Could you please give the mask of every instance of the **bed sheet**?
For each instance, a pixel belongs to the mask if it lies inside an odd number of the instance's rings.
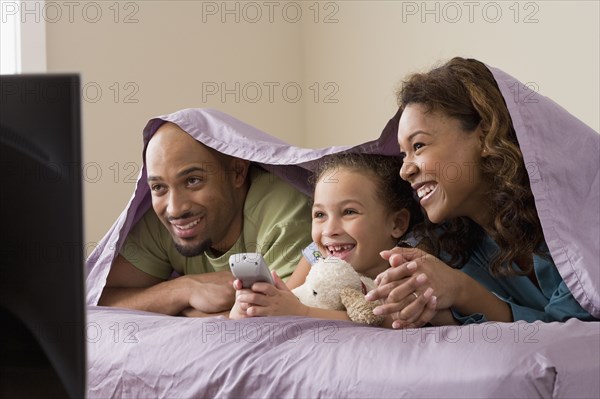
[[[139,311],[91,306],[87,314],[88,370],[88,398],[171,397],[183,398],[216,397],[246,398],[263,397],[292,398],[303,397],[454,398],[600,398],[600,323],[583,322],[573,319],[563,323],[488,323],[477,325],[434,327],[404,330],[391,330],[344,322],[295,317],[252,318],[234,322],[223,317],[198,319],[167,316]]]

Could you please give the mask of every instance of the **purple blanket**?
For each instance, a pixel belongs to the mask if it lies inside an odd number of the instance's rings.
[[[598,398],[600,391],[598,359],[600,355],[600,324],[572,319],[565,323],[488,323],[480,325],[454,326],[397,331],[345,322],[292,317],[272,317],[230,321],[224,318],[192,319],[92,306],[88,313],[89,398],[128,397],[162,397],[185,398],[214,397],[253,398],[315,398],[319,397],[348,398],[435,398],[510,398]]]
[[[536,205],[548,247],[559,272],[577,301],[596,318],[600,318],[600,225],[600,135],[548,98],[534,92],[509,75],[497,69],[491,68],[508,107],[529,174]]]
[[[600,397],[600,323],[586,323],[571,319],[566,323],[489,323],[473,326],[428,328],[417,330],[393,331],[342,322],[297,318],[271,318],[231,321],[222,318],[188,319],[96,306],[112,261],[131,227],[151,205],[144,166],[129,204],[87,261],[88,345],[88,388],[90,397],[520,397]],[[599,227],[600,223],[600,136],[549,99],[535,93],[502,71],[491,68],[508,106],[525,159],[546,241],[559,271],[577,301],[596,318],[600,317]],[[218,111],[202,109],[189,109],[149,121],[144,131],[144,147],[162,119],[174,122],[198,140],[219,151],[256,162],[308,192],[307,177],[314,161],[327,154],[348,150],[374,153],[397,154],[396,130],[392,119],[379,139],[354,147],[332,147],[313,150],[294,147]]]

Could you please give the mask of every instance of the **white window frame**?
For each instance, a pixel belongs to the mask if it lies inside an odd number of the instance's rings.
[[[42,73],[47,72],[46,45],[46,23],[43,12],[45,1],[15,0],[0,0],[0,14],[1,32],[0,36],[1,44],[0,49],[1,73]]]

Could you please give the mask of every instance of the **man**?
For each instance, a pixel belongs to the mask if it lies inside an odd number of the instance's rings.
[[[120,252],[113,262],[98,304],[106,306],[118,306],[173,315],[183,314],[200,316],[228,311],[234,302],[233,277],[229,271],[228,260],[230,255],[242,252],[261,252],[272,269],[284,278],[290,275],[299,260],[302,249],[310,243],[310,209],[307,197],[280,179],[245,160],[224,155],[200,143],[174,123],[164,122],[149,141],[145,154],[148,185],[151,193],[152,207],[131,230]],[[182,277],[169,279],[173,271],[178,272]]]

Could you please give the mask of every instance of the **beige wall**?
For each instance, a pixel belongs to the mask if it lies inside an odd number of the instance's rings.
[[[56,2],[64,12],[60,18],[48,14],[46,22],[48,71],[80,71],[86,90],[83,97],[86,222],[87,242],[97,242],[129,200],[141,161],[141,130],[150,117],[189,107],[215,107],[293,144],[312,147],[339,144],[354,144],[376,137],[395,109],[394,89],[407,72],[424,71],[437,62],[458,55],[473,57],[501,68],[525,82],[530,82],[596,130],[599,126],[599,2],[593,1],[404,2],[400,1],[274,2],[139,1],[135,2],[75,2],[72,16],[66,3]],[[234,91],[221,99],[221,84]],[[224,5],[234,13],[224,14]],[[301,3],[302,16],[295,13]],[[303,93],[295,99],[298,86]],[[216,95],[206,91],[218,88]],[[275,88],[270,99],[269,86]]]
[[[384,124],[394,113],[395,105],[394,89],[408,73],[428,70],[432,65],[456,56],[472,57],[504,70],[524,82],[530,82],[543,94],[552,98],[597,131],[599,127],[599,93],[600,59],[599,2],[595,1],[493,1],[475,2],[350,1],[340,2],[339,23],[333,26],[321,24],[304,30],[305,46],[311,48],[306,54],[306,75],[313,80],[335,79],[340,88],[339,104],[309,104],[307,110],[306,143],[312,146],[345,143],[355,143],[378,134]],[[468,3],[472,3],[472,22],[470,22]]]

